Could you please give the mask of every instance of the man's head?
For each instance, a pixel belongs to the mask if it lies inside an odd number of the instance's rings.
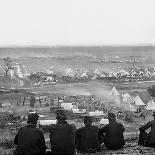
[[[153,86],[148,87],[147,92],[148,90],[149,95],[154,98],[155,96],[155,85],[151,85]]]
[[[89,116],[85,116],[84,118],[84,122],[85,126],[91,126],[92,122],[92,118]]]
[[[56,119],[59,121],[65,121],[67,118],[65,110],[60,109],[56,111]]]
[[[114,113],[110,112],[108,114],[109,123],[111,121],[116,121],[116,115]]]
[[[36,113],[29,113],[27,123],[36,125],[39,117],[40,116]]]
[[[154,118],[155,120],[155,110],[152,115]]]

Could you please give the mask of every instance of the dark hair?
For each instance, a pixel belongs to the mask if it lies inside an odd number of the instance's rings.
[[[84,123],[92,123],[92,118],[89,116],[85,116],[84,119]]]
[[[65,110],[60,109],[56,111],[56,119],[59,120],[66,120],[67,118]]]

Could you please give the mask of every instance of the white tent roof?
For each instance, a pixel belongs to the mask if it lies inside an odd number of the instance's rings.
[[[122,94],[122,97],[126,97],[126,98],[130,97],[130,94],[129,93],[126,93]]]
[[[81,77],[87,77],[89,76],[85,73],[82,73]]]
[[[152,100],[148,102],[146,108],[146,110],[155,110],[155,102]]]
[[[39,124],[42,125],[47,125],[56,124],[57,120],[39,120]]]
[[[100,121],[100,125],[105,125],[109,123],[109,120],[104,118],[103,117]]]
[[[104,116],[104,115],[103,111],[96,111],[94,112],[89,112],[88,115],[91,116]]]
[[[137,106],[146,105],[144,103],[139,96],[138,94],[135,99],[135,103]]]
[[[120,95],[118,91],[117,91],[115,87],[113,87],[109,95],[110,96],[119,96]]]
[[[71,68],[69,68],[64,71],[66,71],[66,75],[69,76],[73,76],[73,72]]]
[[[73,109],[73,107],[72,103],[61,103],[61,108],[62,106],[65,110],[69,110]]]
[[[94,74],[96,74],[100,75],[100,72],[98,68],[96,68],[94,72]]]
[[[79,113],[79,114],[87,112],[86,111],[86,109],[72,109],[73,113]]]

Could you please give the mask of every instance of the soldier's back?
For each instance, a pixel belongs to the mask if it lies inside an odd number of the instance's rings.
[[[77,148],[79,151],[79,152],[90,153],[94,153],[99,151],[100,145],[99,147],[98,131],[98,127],[94,126],[91,126],[87,127],[83,127],[77,130],[76,132],[76,136]]]
[[[74,141],[75,131],[74,127],[66,122],[67,123],[59,123],[55,125],[51,126],[50,131],[50,136],[51,150],[53,154],[60,154],[73,155],[75,151]]]

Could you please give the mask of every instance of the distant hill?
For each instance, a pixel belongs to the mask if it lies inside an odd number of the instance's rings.
[[[155,46],[99,46],[84,46],[74,47],[76,46],[70,47],[37,47],[33,46],[35,47],[28,47],[0,48],[0,58],[3,58],[9,56],[13,62],[15,62],[25,66],[28,72],[28,73],[41,71],[45,72],[48,70],[52,70],[58,74],[65,74],[65,69],[68,68],[75,70],[75,68],[86,68],[90,70],[90,71],[94,71],[97,68],[104,71],[108,71],[119,70],[121,67],[126,68],[150,66],[155,66]],[[98,63],[98,61],[94,62],[90,61],[96,59],[102,61],[100,60],[105,59],[105,58],[115,60],[113,59],[117,58],[121,60],[132,59],[137,59],[141,62],[139,63],[103,63],[105,62]],[[3,65],[1,61],[0,64],[0,73],[3,73]]]
[[[154,56],[155,56],[155,46],[76,46],[78,47],[74,46],[68,47],[70,46],[54,47],[39,47],[36,46],[32,47],[17,47],[11,48],[0,48],[0,57],[4,57],[9,56],[14,58],[27,57],[44,57],[42,58],[49,57],[56,57],[61,56],[82,55],[91,56],[94,54],[98,56],[100,56],[104,54],[118,54],[125,55],[125,53],[128,54],[130,53],[132,55],[146,55],[150,54]]]

